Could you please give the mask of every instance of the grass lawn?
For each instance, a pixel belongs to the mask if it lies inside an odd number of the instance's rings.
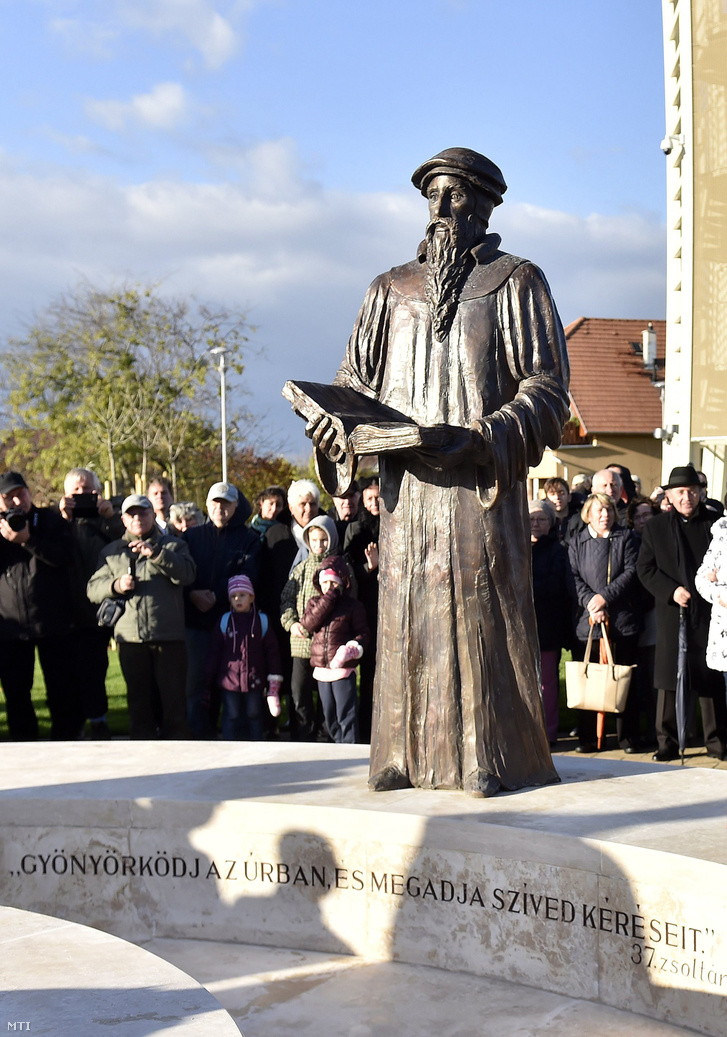
[[[113,734],[128,736],[128,726],[126,688],[120,670],[117,651],[109,651],[109,668],[106,681],[107,693],[109,701],[108,722]],[[45,690],[42,674],[36,657],[36,662],[32,698],[39,725],[40,738],[48,738],[50,734],[50,718],[45,699]],[[6,710],[4,698],[0,698],[0,738],[8,738]]]

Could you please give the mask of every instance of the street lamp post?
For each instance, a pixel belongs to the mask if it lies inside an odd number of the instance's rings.
[[[225,363],[226,347],[221,346],[210,349],[210,354],[219,355],[220,395],[221,444],[222,464],[222,482],[227,482],[227,434],[226,411],[226,373]]]

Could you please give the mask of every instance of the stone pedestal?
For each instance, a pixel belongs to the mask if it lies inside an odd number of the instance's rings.
[[[476,801],[455,792],[405,791],[373,795],[366,788],[367,760],[361,747],[208,743],[50,745],[30,750],[20,745],[5,746],[0,766],[1,902],[80,920],[137,942],[154,937],[231,941],[357,955],[367,960],[391,960],[510,980],[650,1016],[719,1037],[724,1034],[724,996],[727,991],[727,839],[727,774],[620,762],[559,760],[562,784]]]

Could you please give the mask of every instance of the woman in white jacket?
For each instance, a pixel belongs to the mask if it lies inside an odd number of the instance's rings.
[[[717,520],[711,527],[712,541],[695,576],[696,589],[704,599],[712,604],[706,656],[707,665],[712,669],[723,672],[727,684],[727,516]]]

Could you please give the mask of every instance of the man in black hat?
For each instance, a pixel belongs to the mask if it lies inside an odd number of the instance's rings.
[[[359,517],[360,510],[361,492],[358,482],[354,479],[347,493],[341,496],[332,496],[333,506],[327,513],[334,520],[339,538],[339,544],[343,546],[346,538],[346,534],[350,527]]]
[[[487,157],[464,148],[452,148],[437,154],[417,169],[411,179],[427,200],[430,220],[416,259],[377,277],[368,291],[335,382],[401,411],[421,427],[430,446],[384,453],[380,457],[380,550],[379,619],[369,786],[376,791],[405,787],[462,788],[475,796],[558,780],[550,755],[540,697],[538,640],[531,592],[529,523],[525,485],[528,467],[539,462],[545,445],[558,446],[568,411],[568,363],[562,326],[545,279],[537,266],[499,250],[500,237],[488,233],[488,220],[507,189],[501,171]],[[331,461],[337,460],[326,418],[309,428],[316,449]]]
[[[47,702],[51,717],[51,738],[71,739],[79,736],[84,720],[79,688],[73,622],[77,604],[77,593],[71,572],[76,558],[70,527],[54,509],[34,507],[26,481],[20,473],[12,471],[0,475],[0,680],[6,700],[9,734],[15,740],[37,739],[38,725],[31,698],[36,647],[45,683]]]
[[[676,711],[677,668],[680,606],[686,608],[688,621],[688,663],[690,687],[700,700],[705,745],[709,755],[721,760],[727,759],[727,712],[722,674],[706,666],[706,650],[711,606],[696,592],[694,576],[711,541],[711,526],[720,515],[708,509],[700,499],[700,480],[692,464],[672,469],[665,490],[673,509],[657,515],[645,526],[637,568],[640,581],[655,599],[657,634],[655,658],[654,683],[658,690],[656,725],[658,746],[654,759],[661,763],[679,757]]]

